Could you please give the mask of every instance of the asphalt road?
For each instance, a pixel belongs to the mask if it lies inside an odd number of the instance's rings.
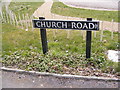
[[[118,88],[118,82],[114,81],[100,80],[87,79],[77,78],[70,78],[60,77],[40,75],[35,75],[35,74],[33,75],[21,73],[22,74],[13,72],[2,71],[2,88]]]
[[[74,1],[68,0],[59,0],[61,1],[68,5],[75,7],[82,8],[94,9],[101,10],[118,10],[118,6],[119,2],[118,4],[119,0],[72,0]]]

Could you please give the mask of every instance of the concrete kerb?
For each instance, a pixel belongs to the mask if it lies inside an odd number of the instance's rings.
[[[101,81],[99,80],[106,81],[113,81],[120,82],[120,79],[116,78],[107,78],[103,77],[89,76],[81,76],[77,75],[63,74],[57,74],[53,73],[41,72],[32,71],[28,71],[17,69],[8,68],[4,67],[1,67],[0,70],[2,71],[13,72],[21,74],[33,75],[33,76],[37,75],[46,76],[51,76],[59,78],[71,78],[78,79],[91,80],[97,80]]]

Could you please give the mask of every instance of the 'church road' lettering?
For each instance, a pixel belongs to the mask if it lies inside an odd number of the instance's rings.
[[[62,21],[58,20],[60,21],[54,20],[33,20],[33,24],[34,28],[41,28],[45,29],[43,28],[56,29],[69,29],[84,30],[99,30],[99,21],[64,21],[60,20]]]

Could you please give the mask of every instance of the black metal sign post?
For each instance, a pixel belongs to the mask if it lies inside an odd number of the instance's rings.
[[[90,58],[91,56],[91,42],[92,32],[90,31],[86,31],[86,58]],[[92,18],[87,18],[87,21],[92,21]]]
[[[48,50],[47,37],[46,33],[46,29],[44,29],[40,28],[40,32],[42,45],[43,54],[45,54],[49,51]],[[39,17],[40,20],[44,20],[46,18],[42,17]]]
[[[40,28],[41,35],[41,39],[42,43],[43,54],[46,54],[48,51],[47,39],[46,32],[46,28],[51,29],[65,29],[80,30],[87,30],[86,35],[86,58],[90,58],[91,56],[91,41],[92,31],[98,31],[99,29],[99,21],[92,21],[92,18],[87,18],[87,21],[72,21],[66,20],[68,21],[60,20],[45,20],[45,19],[44,17],[40,17],[39,20],[33,20],[33,24],[34,28]]]

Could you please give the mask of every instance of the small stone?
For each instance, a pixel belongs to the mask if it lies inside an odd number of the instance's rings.
[[[40,75],[39,78],[42,78]]]
[[[31,46],[28,48],[33,49],[33,47]]]
[[[68,50],[65,52],[68,53]]]
[[[28,31],[28,29],[25,29],[25,31]]]
[[[103,43],[106,43],[107,41],[108,40],[103,40]]]
[[[21,77],[18,78],[21,79]]]
[[[54,42],[58,42],[58,40],[54,40]]]
[[[37,49],[37,47],[34,47],[34,49]]]
[[[20,57],[21,56],[16,56],[16,59],[19,59]]]
[[[43,84],[40,85],[43,87]]]

